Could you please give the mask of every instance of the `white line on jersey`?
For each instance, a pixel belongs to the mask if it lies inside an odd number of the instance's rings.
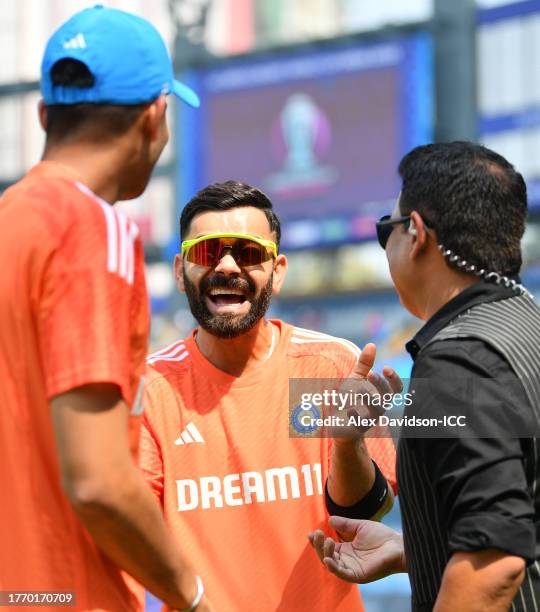
[[[159,354],[153,357],[147,358],[147,364],[150,365],[160,361],[179,362],[189,355],[189,352],[185,348],[183,344],[169,354]]]
[[[166,347],[151,354],[146,357],[147,361],[149,361],[164,357],[172,357],[178,354],[180,350],[185,349],[185,345],[183,339],[172,343]]]
[[[291,342],[296,343],[321,343],[325,342],[328,343],[335,342],[342,345],[348,349],[358,358],[361,352],[359,348],[355,344],[348,340],[322,333],[297,327],[294,327]]]
[[[76,182],[78,189],[95,200],[100,206],[104,213],[107,229],[107,271],[117,274],[132,286],[134,282],[135,264],[135,241],[139,233],[139,230],[136,224],[122,213],[113,209],[111,205],[95,194],[83,184]]]

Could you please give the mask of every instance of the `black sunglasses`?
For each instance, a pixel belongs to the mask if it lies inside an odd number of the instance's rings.
[[[376,224],[376,229],[378,241],[381,247],[385,249],[389,238],[393,230],[395,225],[403,223],[406,229],[408,229],[411,220],[411,216],[404,216],[393,218],[389,215],[384,215]]]

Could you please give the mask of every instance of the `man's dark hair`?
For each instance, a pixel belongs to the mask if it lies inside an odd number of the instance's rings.
[[[279,250],[281,234],[281,228],[279,219],[273,209],[272,203],[266,195],[258,189],[249,185],[239,182],[230,180],[223,183],[212,184],[202,189],[187,203],[182,212],[180,220],[180,232],[181,240],[184,240],[188,232],[192,220],[199,213],[207,211],[220,211],[240,207],[252,206],[263,211],[268,221],[270,228],[276,235],[276,244]]]
[[[47,106],[47,138],[48,142],[58,143],[84,135],[85,140],[93,142],[103,142],[125,133],[133,124],[144,109],[144,105],[122,105],[81,103],[70,105],[59,104]],[[51,70],[52,85],[65,87],[88,88],[94,86],[94,77],[88,68],[84,63],[74,59],[66,58],[55,63]]]
[[[400,209],[402,216],[416,210],[429,226],[435,229],[439,243],[476,267],[508,276],[518,274],[522,261],[520,242],[524,232],[527,213],[527,194],[524,179],[505,158],[481,145],[469,142],[451,142],[419,146],[407,154],[399,163],[399,173],[402,179]]]

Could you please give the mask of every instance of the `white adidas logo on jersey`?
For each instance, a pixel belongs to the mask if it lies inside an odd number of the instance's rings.
[[[206,443],[196,426],[191,422],[189,422],[186,427],[181,433],[179,438],[173,443],[176,445],[181,445],[195,443]]]

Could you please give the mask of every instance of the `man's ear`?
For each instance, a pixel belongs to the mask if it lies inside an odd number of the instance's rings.
[[[287,259],[285,255],[279,254],[273,263],[274,267],[273,276],[272,293],[277,295],[281,291],[286,275],[288,267],[288,263]]]
[[[412,239],[410,251],[410,257],[413,259],[417,257],[426,247],[428,238],[426,227],[422,218],[417,211],[412,211],[410,215],[411,219],[407,232],[411,237]]]
[[[167,108],[166,95],[162,95],[150,103],[148,105],[143,114],[144,120],[143,118],[145,130],[151,143],[157,140]]]
[[[48,125],[47,109],[44,100],[40,99],[38,103],[38,114],[39,122],[42,128],[46,133]]]
[[[183,259],[181,255],[177,254],[174,261],[174,270],[176,285],[179,291],[183,293],[185,292],[185,288],[183,274]]]

